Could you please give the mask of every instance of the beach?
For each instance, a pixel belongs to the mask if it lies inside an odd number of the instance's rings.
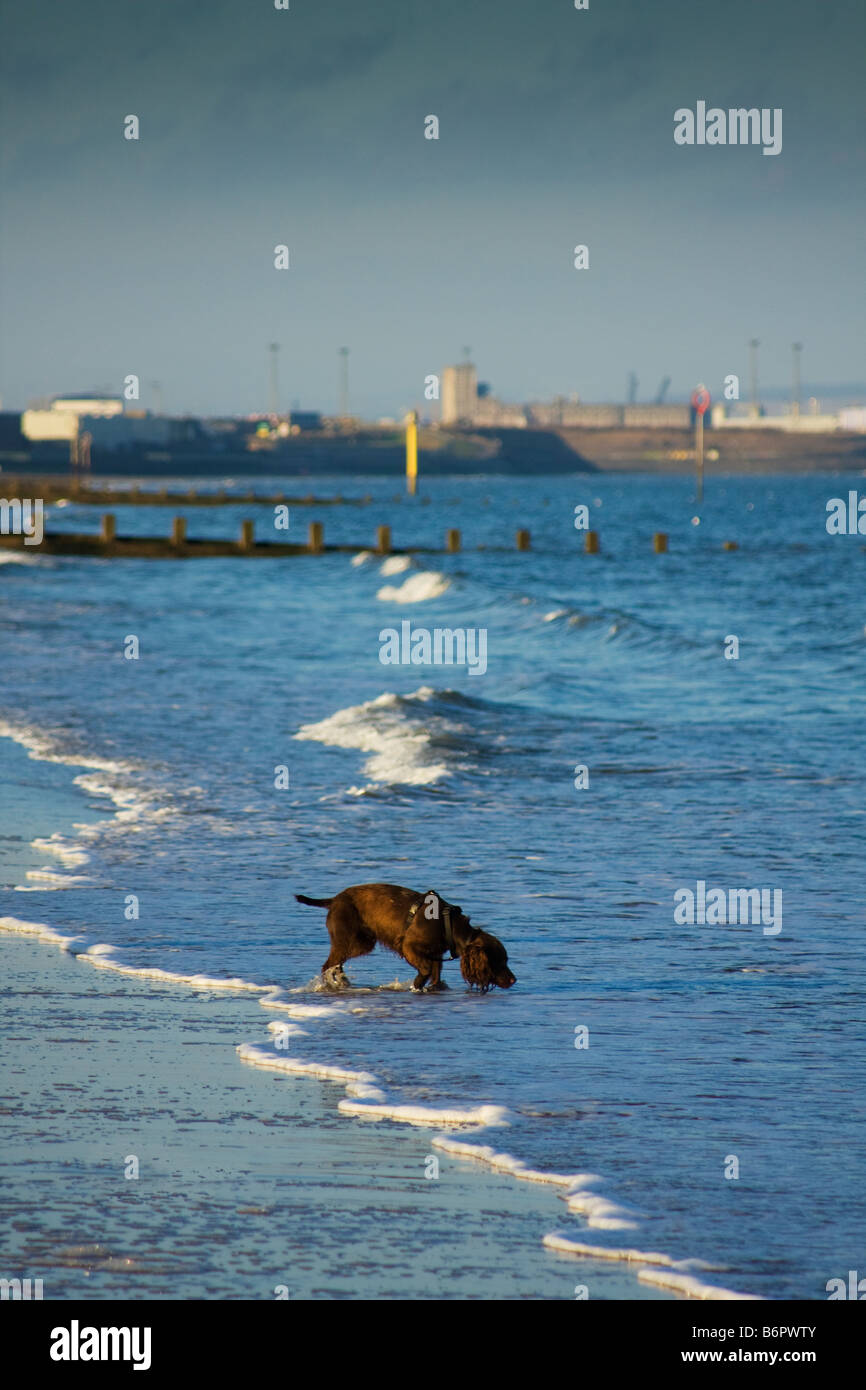
[[[864,646],[850,597],[863,556],[856,539],[826,533],[826,499],[850,480],[810,478],[781,493],[776,479],[712,479],[712,503],[698,515],[686,480],[547,479],[531,493],[482,480],[430,482],[410,520],[421,545],[466,513],[483,548],[423,561],[365,551],[248,564],[234,559],[169,562],[26,557],[0,566],[0,731],[2,932],[7,1188],[15,1209],[3,1247],[9,1276],[43,1278],[47,1297],[324,1297],[379,1298],[825,1298],[826,1281],[857,1267],[857,1089],[862,1077],[856,870],[862,839],[861,775],[847,757]],[[410,966],[381,952],[349,964],[350,991],[323,994],[324,914],[293,899],[371,880],[437,888],[506,942],[517,987],[472,995],[446,962],[447,994],[412,995]],[[485,630],[485,668],[381,662],[382,632]],[[756,920],[711,921],[700,884],[779,894],[778,932]],[[584,501],[601,536],[601,554],[586,556],[572,517]],[[325,521],[340,544],[357,536],[357,509],[330,507]],[[373,503],[398,537],[407,515],[381,482]],[[519,520],[530,523],[534,549],[523,556],[500,546]],[[190,514],[189,523],[212,535],[226,522],[213,508]],[[683,925],[675,905],[698,885],[699,912]],[[88,509],[71,504],[49,522],[80,528]],[[148,508],[133,508],[126,524],[148,534]],[[656,529],[670,533],[669,554],[652,553]],[[740,659],[725,659],[729,635],[740,634]]]
[[[542,1248],[541,1236],[564,1218],[564,1207],[556,1188],[524,1182],[430,1148],[438,1127],[374,1124],[339,1114],[343,1085],[241,1064],[236,1047],[270,1048],[266,1019],[256,1000],[226,991],[170,985],[92,967],[71,944],[18,919],[5,919],[0,930],[4,1074],[2,1091],[4,1223],[3,1276],[41,1280],[43,1299],[550,1299],[595,1298],[667,1297],[664,1291],[637,1287],[632,1269],[604,1259],[576,1259]],[[87,806],[56,767],[28,760],[16,743],[0,738],[0,778],[5,791],[22,779],[39,781],[45,812],[87,814]],[[5,881],[44,855],[19,849],[1,858]],[[27,825],[19,798],[14,824]]]

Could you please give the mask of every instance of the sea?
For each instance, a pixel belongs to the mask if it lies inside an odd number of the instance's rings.
[[[728,1289],[768,1299],[817,1299],[864,1262],[863,1141],[866,1056],[864,953],[866,537],[827,533],[827,502],[863,485],[862,475],[709,477],[701,503],[688,477],[582,474],[422,479],[414,499],[393,479],[315,479],[315,492],[368,500],[327,507],[289,505],[288,530],[277,529],[274,507],[240,500],[185,512],[189,536],[237,536],[242,518],[255,518],[258,539],[303,540],[311,519],[347,551],[287,558],[95,559],[0,551],[0,733],[41,765],[66,764],[89,809],[84,817],[39,789],[36,845],[0,840],[0,916],[7,931],[35,922],[139,981],[217,984],[257,994],[268,1011],[237,1057],[239,1085],[249,1064],[345,1086],[336,1102],[347,1126],[362,1117],[429,1128],[433,1145],[522,1180],[558,1183],[564,1198],[560,1224],[540,1233],[552,1249],[588,1248],[671,1272],[686,1291]],[[325,913],[294,901],[378,880],[438,892],[504,941],[518,983],[510,991],[468,992],[455,962],[444,965],[447,993],[412,993],[413,968],[384,950],[347,964],[350,990],[324,991]],[[484,643],[484,663],[383,662],[388,633],[462,629]],[[117,507],[118,534],[167,534],[165,507]],[[47,530],[96,530],[98,510],[69,502],[46,509]],[[218,479],[213,488],[291,492],[291,479]],[[386,522],[402,555],[374,554],[376,527]],[[460,527],[463,549],[444,553],[445,530]],[[599,534],[599,554],[585,553],[586,525]],[[667,553],[654,552],[655,532],[669,536]]]

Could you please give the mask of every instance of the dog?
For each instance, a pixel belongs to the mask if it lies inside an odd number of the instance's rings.
[[[349,986],[342,967],[347,960],[371,953],[378,942],[405,959],[417,971],[412,988],[420,992],[429,985],[429,992],[448,988],[440,976],[444,954],[459,958],[462,976],[469,985],[483,993],[495,986],[509,990],[517,980],[508,966],[507,952],[496,936],[472,926],[461,908],[447,902],[434,890],[423,894],[394,884],[374,883],[348,887],[332,898],[318,899],[296,894],[297,900],[304,904],[328,909],[327,926],[332,947],[321,971],[326,983],[333,988]]]

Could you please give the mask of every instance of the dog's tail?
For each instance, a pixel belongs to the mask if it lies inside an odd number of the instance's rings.
[[[323,908],[329,908],[333,902],[333,898],[325,899],[320,899],[308,897],[300,894],[295,894],[296,900],[307,905]]]

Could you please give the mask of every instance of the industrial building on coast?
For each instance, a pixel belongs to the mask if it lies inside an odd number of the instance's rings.
[[[404,428],[398,420],[364,423],[345,414],[327,417],[311,410],[212,418],[154,414],[113,394],[92,392],[62,394],[34,403],[22,412],[0,412],[0,473],[156,475],[284,474],[399,474],[404,468]],[[665,378],[653,402],[638,403],[633,375],[626,403],[584,403],[575,396],[525,404],[501,402],[479,378],[474,364],[468,360],[441,371],[439,403],[421,410],[419,445],[423,474],[482,473],[565,473],[595,469],[662,470],[687,469],[694,445],[694,413],[692,405],[663,400],[670,379]],[[765,413],[753,388],[751,403],[715,401],[706,417],[720,469],[787,471],[866,465],[866,407],[849,404],[832,414],[821,410],[815,399],[801,412],[795,395],[784,413]]]
[[[539,403],[513,404],[499,401],[484,384],[479,384],[475,364],[469,361],[443,368],[441,379],[440,419],[442,427],[462,429],[514,429],[673,430],[690,428],[694,422],[694,409],[689,403],[666,402],[662,399],[644,403],[634,402],[605,404],[583,403],[576,396]],[[817,400],[811,401],[808,411],[792,408],[783,413],[769,414],[756,404],[716,402],[705,424],[712,428],[778,429],[814,433],[830,433],[838,431],[866,432],[866,407],[848,407],[834,414],[820,411]],[[669,379],[664,380],[659,395],[663,397]]]

